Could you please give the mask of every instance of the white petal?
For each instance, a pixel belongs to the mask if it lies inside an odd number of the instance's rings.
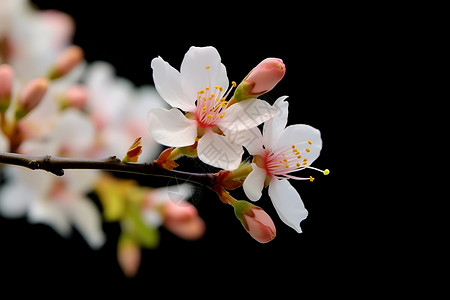
[[[189,97],[189,95],[186,95],[181,85],[181,77],[180,73],[166,62],[160,57],[159,57],[152,60],[151,65],[153,72],[153,77],[155,86],[160,95],[167,103],[173,107],[179,108],[185,111],[195,111],[195,103],[196,97]]]
[[[225,134],[228,131],[241,131],[248,130],[255,127],[264,122],[274,117],[277,113],[277,109],[273,107],[267,102],[262,100],[256,99],[247,99],[234,104],[225,110],[225,115],[221,120],[218,125]]]
[[[100,170],[65,170],[64,176],[59,179],[64,182],[65,186],[69,192],[77,194],[86,194],[93,190],[94,187],[101,174]]]
[[[0,187],[0,214],[5,217],[14,218],[23,217],[26,213],[28,209],[30,202],[33,201],[33,193],[19,182],[9,182]]]
[[[255,201],[259,200],[260,199],[262,194],[262,190],[264,186],[264,182],[267,174],[265,170],[256,166],[256,164],[252,163],[252,168],[254,169],[250,173],[245,180],[243,184],[243,188],[246,195],[250,200]]]
[[[272,179],[269,186],[269,195],[276,210],[282,221],[286,224],[294,229],[299,233],[301,233],[300,222],[306,218],[308,214],[300,197],[298,193],[287,180],[282,180]]]
[[[31,223],[42,223],[50,226],[58,233],[63,237],[68,238],[72,232],[70,221],[59,203],[50,200],[45,198],[40,198],[33,201],[30,206],[28,214],[28,221]]]
[[[189,199],[192,195],[194,193],[194,189],[192,185],[185,183],[182,184],[165,186],[167,187],[156,188],[151,191],[151,199],[153,199],[153,204],[158,205],[162,205],[170,201],[174,202],[176,204],[180,204],[182,205],[184,201]]]
[[[91,150],[95,139],[95,129],[91,119],[87,115],[76,109],[67,109],[63,113],[57,128],[54,131],[50,137],[50,139],[56,141],[59,146],[70,151],[65,155],[72,157],[81,157],[85,156],[87,151]]]
[[[301,154],[303,158],[306,158],[309,166],[315,159],[319,157],[322,146],[322,142],[320,134],[320,131],[308,125],[298,124],[289,126],[284,130],[274,148],[287,145],[300,143],[303,142],[305,147],[297,147]],[[303,151],[301,150],[306,148],[310,149],[310,152]],[[311,140],[311,145],[306,142]]]
[[[152,227],[157,228],[163,224],[164,220],[164,219],[159,210],[150,209],[146,209],[142,211],[142,217],[144,222]]]
[[[161,108],[155,108],[150,110],[148,117],[149,119],[149,125],[150,131],[153,137],[158,143],[172,147],[181,147],[193,145],[197,136],[197,126],[196,121],[187,119],[179,110],[175,108],[168,110]]]
[[[82,197],[80,198],[74,199],[67,205],[66,209],[66,213],[69,214],[72,222],[75,227],[80,233],[84,238],[91,248],[96,249],[100,248],[104,243],[106,238],[104,233],[102,229],[102,219],[100,214],[96,206],[88,199]]]
[[[286,126],[288,117],[288,107],[289,103],[287,101],[283,101],[288,97],[284,96],[277,99],[273,105],[273,107],[277,109],[277,113],[274,118],[269,120],[265,123],[263,128],[264,144],[270,148],[270,146],[276,144],[283,131]]]
[[[217,50],[213,47],[191,47],[186,54],[183,60],[180,71],[181,73],[181,85],[185,93],[194,100],[197,99],[198,92],[207,86],[211,86],[211,88],[215,85],[222,87],[226,91],[228,87],[228,80],[225,67],[221,62],[221,58]],[[209,70],[205,68],[209,66]]]
[[[237,144],[243,145],[251,155],[260,155],[262,156],[264,154],[263,141],[261,133],[259,128],[258,127],[254,127],[254,128],[244,131],[236,133],[236,137],[233,141]],[[231,138],[231,136],[228,137]]]
[[[31,192],[36,196],[34,198],[49,194],[54,182],[55,178],[57,178],[55,175],[43,170],[34,170],[34,171],[23,168],[12,167],[14,168],[8,168],[8,175],[12,176],[13,180],[17,180],[18,183],[27,188]],[[43,156],[47,153],[42,153]]]
[[[207,164],[220,168],[227,170],[233,170],[237,168],[241,162],[241,159],[244,152],[242,146],[232,143],[227,137],[219,135],[211,131],[212,130],[207,130],[203,137],[199,140],[197,150],[198,156],[201,160]]]

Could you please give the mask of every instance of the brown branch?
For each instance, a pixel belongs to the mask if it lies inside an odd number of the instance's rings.
[[[116,157],[112,156],[107,158],[98,160],[81,158],[80,159],[57,157],[48,155],[40,156],[23,155],[14,153],[8,153],[0,152],[0,164],[4,164],[20,166],[33,170],[44,170],[59,176],[64,175],[64,169],[92,169],[130,173],[145,175],[158,176],[167,177],[211,187],[216,183],[216,176],[212,173],[195,173],[172,170],[170,171],[160,167],[157,163],[153,162],[147,163],[125,163]]]

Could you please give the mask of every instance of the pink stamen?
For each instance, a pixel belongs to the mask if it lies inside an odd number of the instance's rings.
[[[265,165],[268,175],[280,179],[310,180],[310,178],[305,178],[289,175],[290,173],[305,169],[306,168],[313,168],[308,166],[309,163],[307,157],[310,150],[309,148],[302,148],[302,150],[298,150],[296,146],[311,144],[311,140],[299,143],[280,147],[268,153],[264,159]]]

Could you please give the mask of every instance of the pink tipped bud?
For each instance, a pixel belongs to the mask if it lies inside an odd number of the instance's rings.
[[[3,113],[6,111],[10,104],[11,100],[12,89],[14,74],[12,69],[9,65],[3,64],[5,65],[0,65],[0,112]]]
[[[266,243],[270,241],[275,238],[276,234],[276,229],[274,224],[271,218],[265,211],[260,208],[255,208],[251,210],[254,215],[247,215],[249,214],[244,215],[244,220],[246,221],[248,229],[246,228],[250,235],[256,240],[261,243]]]
[[[62,102],[63,107],[74,107],[80,109],[82,109],[85,105],[88,99],[88,91],[84,86],[80,85],[76,85],[67,89],[64,96],[63,97]]]
[[[238,218],[241,222],[244,227],[251,236],[256,240],[261,243],[266,243],[274,239],[276,235],[276,229],[274,224],[272,220],[268,214],[261,208],[245,201],[238,201],[233,204],[235,208],[235,213]]]
[[[131,239],[123,236],[119,240],[117,250],[117,257],[119,265],[125,275],[129,278],[135,277],[139,269],[141,261],[141,248]]]
[[[18,105],[16,113],[16,118],[20,119],[22,118],[38,105],[44,96],[47,90],[49,83],[48,79],[44,78],[38,78],[29,82],[20,93],[19,96]]]
[[[174,202],[169,201],[162,207],[162,211],[164,218],[164,226],[169,230],[178,236],[184,239],[189,240],[194,240],[198,239],[203,236],[205,231],[206,227],[204,222],[198,215],[197,209],[188,202],[183,202],[183,205],[179,205],[172,203]]]
[[[247,77],[246,81],[255,83],[251,93],[254,94],[260,94],[265,93],[273,89],[276,85],[284,76],[286,69],[284,64],[282,60],[277,58],[267,58],[257,65],[250,73]]]
[[[272,90],[284,76],[286,68],[282,60],[277,58],[267,58],[258,64],[246,77],[239,85],[236,89],[234,96],[235,100],[238,101],[259,96]]]
[[[54,64],[49,73],[48,78],[51,80],[57,79],[67,74],[71,71],[83,60],[84,56],[84,52],[80,47],[76,46],[70,46],[62,52],[56,60]]]

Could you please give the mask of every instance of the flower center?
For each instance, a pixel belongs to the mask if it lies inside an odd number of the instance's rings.
[[[236,83],[233,81],[231,86],[226,94],[224,92],[224,88],[220,86],[215,85],[211,87],[211,84],[198,92],[196,104],[196,109],[195,116],[197,121],[202,127],[207,128],[215,126],[225,115],[225,111],[229,105],[229,101],[226,101],[226,99],[233,88],[236,87]],[[205,67],[206,71],[211,67]]]
[[[322,170],[309,166],[308,158],[311,152],[309,146],[313,143],[309,140],[303,142],[281,147],[267,154],[264,159],[264,166],[269,176],[279,179],[285,179],[308,180],[313,181],[314,177],[305,178],[289,175],[290,173],[302,170],[307,168],[322,172],[325,175],[329,175],[329,169]]]

